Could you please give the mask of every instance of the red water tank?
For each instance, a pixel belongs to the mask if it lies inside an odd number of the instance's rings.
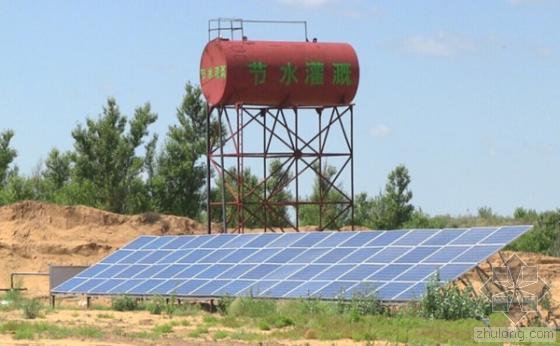
[[[240,104],[249,105],[279,106],[284,107],[345,105],[351,103],[356,93],[359,80],[359,65],[356,53],[349,44],[339,43],[256,41],[215,39],[207,44],[201,57],[200,76],[202,91],[211,106],[220,106]]]

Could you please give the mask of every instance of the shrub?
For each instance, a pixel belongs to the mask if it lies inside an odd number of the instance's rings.
[[[252,318],[265,317],[276,312],[276,302],[272,300],[263,300],[255,299],[252,297],[239,297],[232,301],[230,305],[228,310],[228,314],[235,316],[243,316]]]
[[[485,297],[475,295],[472,286],[468,286],[462,290],[458,287],[453,285],[440,286],[439,279],[439,275],[436,274],[430,281],[427,287],[427,291],[421,303],[421,315],[426,318],[437,319],[454,320],[466,318],[473,318],[480,319],[489,315],[491,311],[491,305]]]
[[[159,297],[155,297],[155,298],[149,301],[146,305],[146,310],[147,310],[152,314],[159,315],[161,314],[163,310],[163,306],[165,305],[163,298]]]
[[[32,299],[23,303],[22,306],[23,314],[26,319],[32,319],[37,318],[39,314],[42,307],[41,303],[36,299]]]
[[[120,297],[113,299],[112,304],[112,308],[117,311],[131,311],[138,310],[139,306],[135,299],[132,298],[128,296],[122,296],[124,297]]]
[[[230,306],[233,301],[233,298],[229,296],[226,296],[222,297],[217,300],[216,307],[217,311],[221,314],[227,314],[227,312]]]

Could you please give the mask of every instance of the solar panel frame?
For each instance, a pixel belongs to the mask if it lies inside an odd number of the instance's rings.
[[[130,294],[137,295],[156,294],[201,297],[212,297],[228,294],[238,295],[250,292],[258,297],[281,298],[302,297],[302,292],[325,299],[335,299],[333,289],[344,287],[343,298],[350,298],[351,294],[360,293],[367,283],[373,283],[381,299],[390,301],[411,299],[424,290],[427,281],[435,272],[427,268],[437,267],[442,281],[453,280],[528,230],[530,225],[464,229],[420,230],[344,232],[322,232],[271,234],[175,236],[142,236],[125,245],[122,249],[104,258],[100,262],[53,289],[54,294],[76,293],[95,294]],[[436,260],[428,260],[439,251],[450,251],[457,250],[457,254],[452,260],[440,257]],[[358,270],[365,265],[377,271],[370,273]],[[326,263],[320,263],[329,253],[336,254]],[[79,275],[92,275],[88,280]],[[429,255],[437,247],[437,251]]]

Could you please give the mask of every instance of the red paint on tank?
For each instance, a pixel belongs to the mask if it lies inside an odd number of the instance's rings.
[[[341,43],[252,41],[233,41],[221,39],[215,39],[207,44],[201,58],[200,74],[202,90],[208,102],[213,106],[220,106],[240,104],[249,105],[281,106],[283,107],[345,105],[351,103],[356,93],[359,80],[359,65],[356,53],[349,44]]]

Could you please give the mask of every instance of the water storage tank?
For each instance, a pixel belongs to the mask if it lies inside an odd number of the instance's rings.
[[[345,105],[351,103],[356,93],[359,80],[359,66],[357,56],[350,44],[340,43],[256,41],[233,41],[221,39],[216,39],[209,42],[204,49],[201,60],[200,75],[202,90],[208,102],[213,106],[220,106],[240,104],[249,105],[280,106],[284,107]]]

